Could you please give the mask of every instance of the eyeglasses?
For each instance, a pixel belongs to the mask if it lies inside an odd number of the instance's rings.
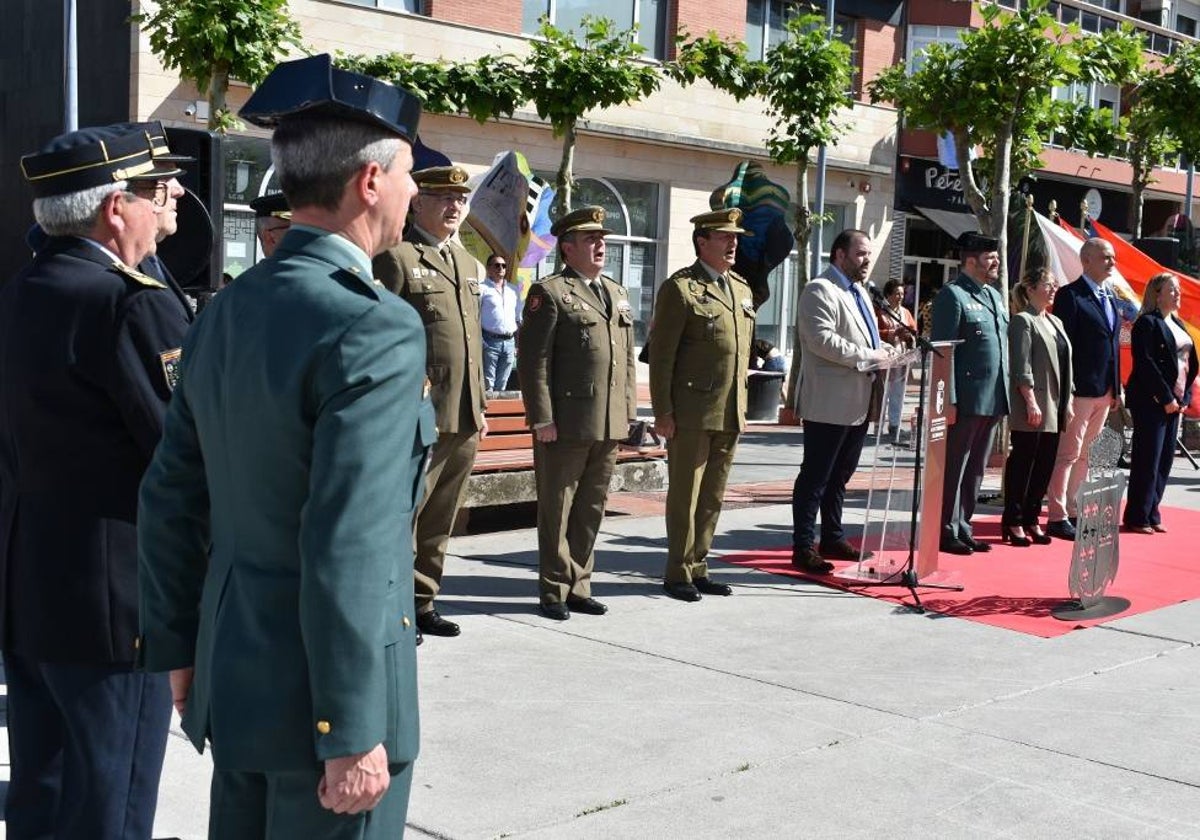
[[[508,264],[498,261],[496,261],[491,264],[493,268],[497,268],[502,270],[506,268]]]
[[[162,207],[166,205],[169,194],[169,187],[167,183],[162,181],[154,182],[134,182],[127,191],[136,196],[148,200],[157,207]]]

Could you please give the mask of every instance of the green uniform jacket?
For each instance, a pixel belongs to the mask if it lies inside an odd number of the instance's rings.
[[[1008,331],[1009,313],[1000,293],[989,285],[982,285],[961,273],[956,279],[942,288],[933,300],[931,339],[935,341],[961,339],[963,343],[954,347],[953,372],[950,388],[950,400],[960,414],[980,416],[1001,416],[1008,414]]]
[[[602,281],[612,305],[609,317],[585,279],[568,267],[562,273],[549,276],[529,290],[523,314],[518,364],[527,420],[532,427],[556,422],[560,439],[586,441],[621,439],[627,437],[629,421],[636,417],[636,376],[632,311],[625,288],[605,276]]]
[[[716,431],[740,431],[744,429],[747,398],[747,374],[756,316],[749,285],[732,271],[727,272],[733,300],[710,277],[699,261],[667,277],[657,294],[649,354],[651,398],[655,417],[674,414],[677,428]]]
[[[180,378],[169,407],[163,437],[141,487],[138,535],[143,664],[151,671],[196,667],[183,721],[184,730],[199,750],[209,736],[217,768],[271,772],[311,769],[316,761],[362,752],[382,742],[391,762],[411,762],[417,754],[418,732],[411,521],[423,487],[423,460],[436,435],[432,405],[424,395],[424,343],[419,319],[411,307],[372,281],[334,237],[293,227],[274,255],[243,274],[202,311],[184,344]]]
[[[450,266],[442,259],[436,247],[425,243],[411,227],[404,242],[374,259],[373,267],[376,277],[389,289],[407,300],[419,313],[425,326],[427,358],[426,363],[439,432],[451,434],[472,432],[481,428],[486,402],[482,362],[482,339],[480,315],[480,284],[485,270],[461,245],[452,241],[448,243],[454,265]]]

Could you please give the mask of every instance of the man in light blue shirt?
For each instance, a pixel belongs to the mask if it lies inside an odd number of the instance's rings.
[[[487,277],[480,287],[481,319],[483,350],[484,375],[487,391],[504,391],[515,364],[516,347],[515,335],[521,323],[520,296],[517,287],[504,281],[508,263],[503,256],[493,253],[488,258],[486,265]]]

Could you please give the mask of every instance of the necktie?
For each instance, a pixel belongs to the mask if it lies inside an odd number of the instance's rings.
[[[598,279],[590,282],[590,285],[596,297],[600,301],[603,311],[607,317],[610,313],[609,303],[603,288],[602,282]]]
[[[851,283],[850,292],[854,297],[860,313],[871,337],[872,344],[872,348],[878,348],[880,344],[880,340],[875,319],[872,315],[866,303],[864,296],[855,283]]]
[[[1101,285],[1099,292],[1105,313],[1107,319],[1111,330],[1115,330],[1116,325],[1115,308],[1111,298],[1111,294],[1107,287]]]
[[[449,267],[453,269],[454,265],[451,255],[450,250],[447,245],[444,244],[439,247],[438,251],[441,258],[446,264]]]

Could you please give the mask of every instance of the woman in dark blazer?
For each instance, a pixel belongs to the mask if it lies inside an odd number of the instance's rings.
[[[1193,340],[1176,314],[1181,298],[1179,278],[1169,273],[1161,273],[1151,278],[1147,285],[1141,312],[1132,328],[1132,368],[1126,387],[1126,402],[1133,419],[1131,466],[1127,500],[1123,520],[1126,530],[1146,534],[1167,531],[1161,522],[1159,507],[1176,451],[1180,413],[1190,400],[1192,385],[1197,375],[1197,355]]]
[[[1033,542],[1046,545],[1051,541],[1038,524],[1042,501],[1053,469],[1060,435],[1071,412],[1072,376],[1071,347],[1061,321],[1048,311],[1058,286],[1055,276],[1046,268],[1027,273],[1014,288],[1012,295],[1012,314],[1008,327],[1010,383],[1009,388],[1011,452],[1006,463],[1004,481],[1005,505],[1002,521],[1002,540],[1019,547],[1027,547]]]

